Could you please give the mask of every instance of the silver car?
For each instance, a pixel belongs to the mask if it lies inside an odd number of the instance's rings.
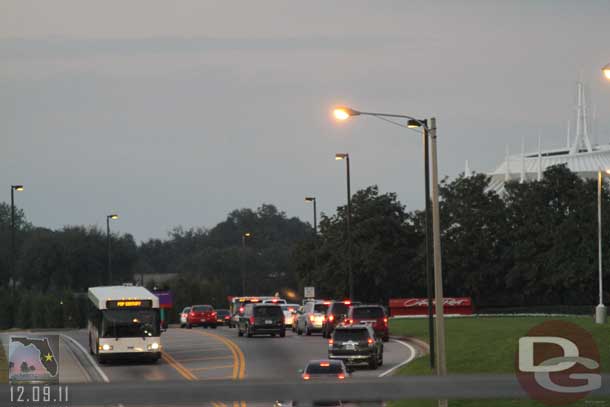
[[[330,303],[329,301],[316,300],[305,303],[303,307],[303,313],[298,316],[296,331],[298,335],[305,334],[310,335],[314,332],[321,332],[323,327],[326,316],[326,312]]]
[[[187,316],[191,309],[191,307],[185,307],[180,314],[180,327],[183,328],[186,326],[187,322]]]

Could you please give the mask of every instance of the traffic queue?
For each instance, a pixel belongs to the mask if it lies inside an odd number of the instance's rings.
[[[214,329],[222,324],[236,329],[238,337],[245,336],[249,338],[260,335],[278,336],[282,338],[286,336],[286,331],[290,330],[298,335],[310,336],[317,333],[328,340],[327,360],[316,361],[317,369],[334,366],[339,362],[347,367],[348,372],[354,365],[365,365],[374,370],[383,364],[383,342],[389,341],[388,317],[384,306],[376,304],[364,304],[355,301],[341,300],[305,299],[302,304],[289,303],[284,299],[274,296],[244,296],[231,298],[229,309],[215,309],[210,305],[194,305],[184,308],[180,314],[180,327],[190,329],[198,326]],[[306,367],[301,375],[306,381],[311,375]]]

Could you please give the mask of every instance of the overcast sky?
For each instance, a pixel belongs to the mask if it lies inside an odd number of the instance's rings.
[[[122,217],[112,225],[116,231],[133,234],[137,241],[165,237],[173,225],[213,227],[232,209],[273,203],[290,215],[311,221],[311,208],[303,200],[304,195],[318,196],[320,210],[330,214],[345,201],[345,164],[333,160],[336,152],[350,152],[352,164],[352,191],[377,183],[383,192],[394,191],[409,210],[422,207],[423,199],[421,136],[372,118],[360,117],[339,125],[330,118],[331,106],[340,103],[364,110],[438,117],[440,175],[458,176],[468,159],[473,170],[490,171],[504,158],[506,144],[518,153],[523,135],[530,150],[536,148],[539,134],[545,148],[565,145],[567,120],[575,115],[576,80],[586,81],[596,116],[594,140],[610,140],[610,83],[603,80],[599,68],[610,61],[610,2],[606,1],[309,1],[62,1],[1,0],[0,9],[0,170],[1,200],[10,201],[10,184],[23,183],[27,188],[16,197],[32,223],[52,228],[80,224],[104,226],[106,213],[118,212]]]

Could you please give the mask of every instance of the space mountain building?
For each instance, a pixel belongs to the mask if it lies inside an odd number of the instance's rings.
[[[577,110],[575,132],[575,136],[572,141],[570,134],[572,130],[568,121],[567,143],[565,147],[543,151],[540,136],[538,140],[538,148],[536,152],[525,152],[525,142],[522,140],[521,154],[510,155],[507,148],[505,159],[497,168],[488,174],[491,178],[490,188],[501,194],[504,194],[504,184],[508,181],[515,180],[521,182],[541,179],[543,173],[548,167],[560,164],[566,164],[569,169],[581,177],[595,179],[599,170],[605,170],[610,168],[610,144],[591,145],[590,136],[590,127],[584,87],[579,81],[577,88]],[[467,163],[466,168],[466,174],[471,174]]]

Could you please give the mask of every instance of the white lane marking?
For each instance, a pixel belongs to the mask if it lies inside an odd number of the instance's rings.
[[[66,338],[76,345],[88,359],[92,365],[96,370],[100,376],[105,381],[103,382],[109,383],[110,381],[106,374],[103,371],[94,360],[89,353],[80,343],[73,338],[68,335],[60,334],[63,338]]]
[[[390,341],[398,343],[408,348],[411,354],[410,357],[406,360],[391,368],[386,371],[385,371],[378,375],[378,377],[383,377],[391,373],[401,367],[409,363],[416,357],[417,353],[416,349],[411,345],[405,342],[398,340],[393,339]]]

